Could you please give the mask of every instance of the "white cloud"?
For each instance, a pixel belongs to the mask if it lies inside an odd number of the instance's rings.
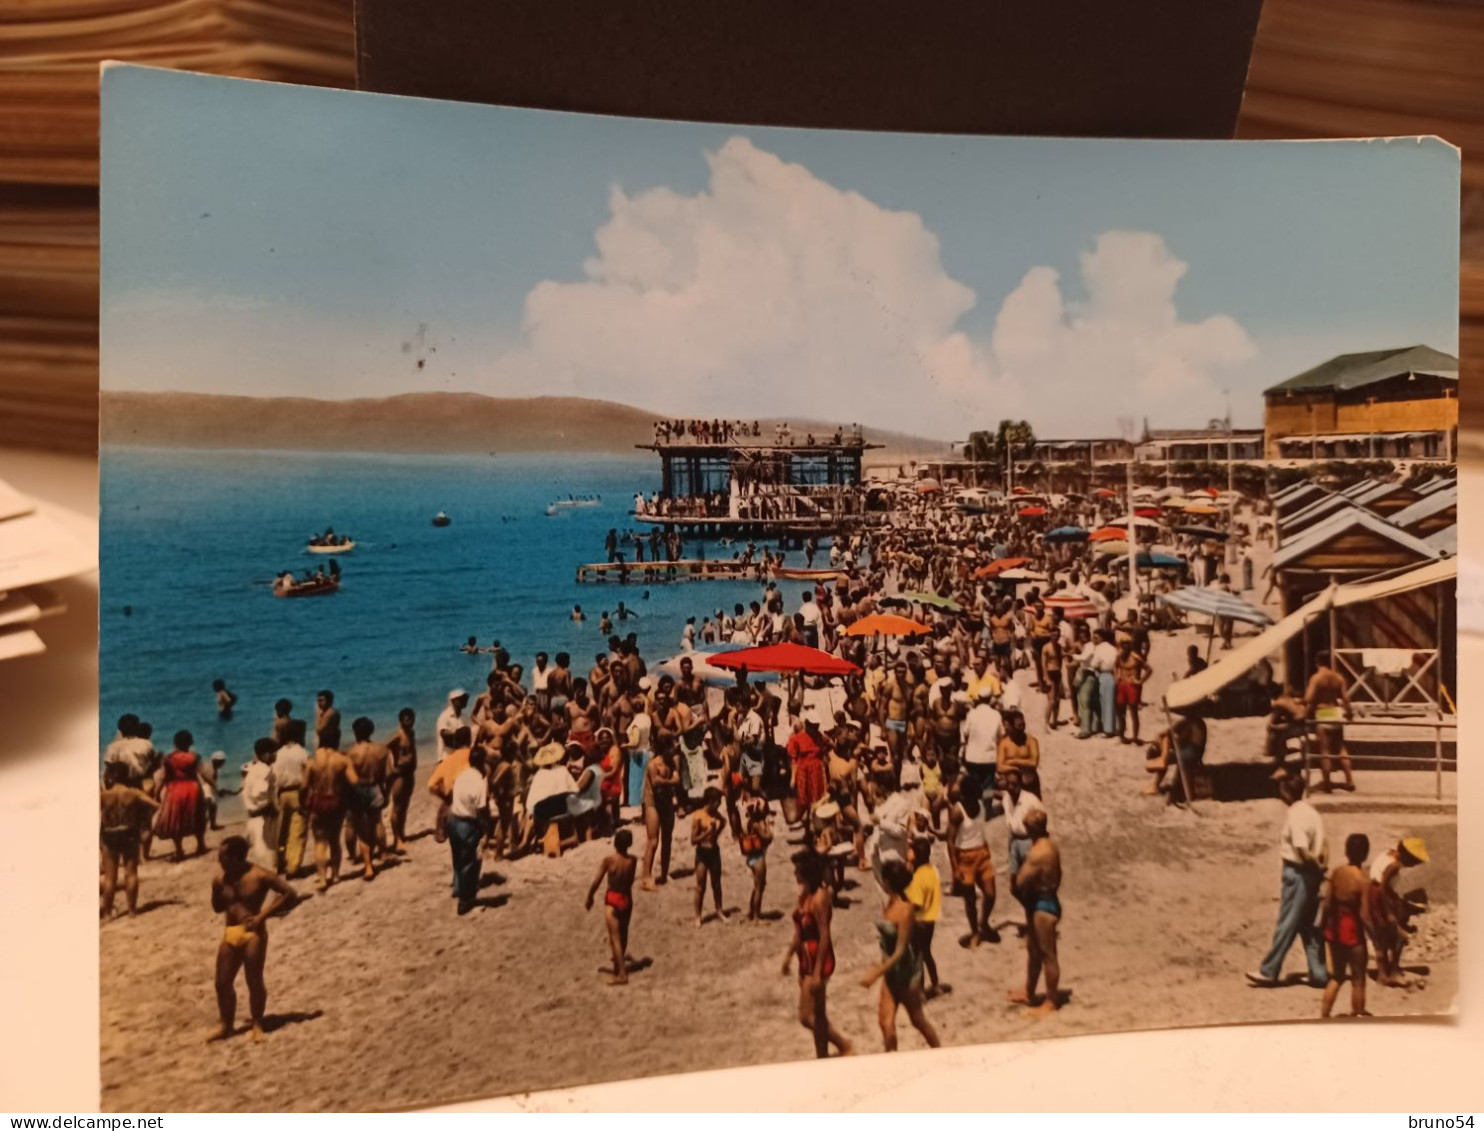
[[[1040,435],[1109,434],[1116,416],[1149,417],[1158,426],[1198,426],[1223,412],[1222,377],[1254,355],[1254,348],[1244,329],[1230,316],[1216,315],[1195,323],[1180,320],[1174,295],[1188,265],[1171,254],[1160,235],[1144,232],[1105,231],[1079,259],[1085,297],[1075,302],[1064,297],[1056,271],[1048,267],[1033,267],[1001,305],[992,336],[992,355],[1000,379],[1027,390],[1029,417]]]
[[[938,239],[915,213],[887,210],[735,137],[707,157],[712,175],[705,191],[685,197],[663,187],[631,195],[611,189],[609,220],[596,232],[597,253],[585,263],[582,282],[541,282],[527,295],[525,314],[526,349],[501,361],[501,382],[619,400],[682,414],[773,415],[878,425],[952,438],[965,432],[963,421],[1006,392],[992,378],[987,358],[956,326],[977,296],[943,270]]]

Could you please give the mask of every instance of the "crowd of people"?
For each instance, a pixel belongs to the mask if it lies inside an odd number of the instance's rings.
[[[1087,546],[1047,543],[1015,514],[964,514],[930,497],[903,501],[895,525],[833,539],[827,554],[834,573],[788,593],[771,579],[755,600],[686,624],[678,656],[656,663],[641,654],[638,631],[616,632],[606,611],[600,626],[607,638],[584,672],[569,653],[538,653],[528,670],[498,644],[461,650],[492,657],[481,689],[451,689],[432,729],[433,836],[451,853],[451,897],[460,916],[478,909],[484,861],[562,852],[591,839],[611,842],[585,897],[591,909],[601,888],[615,984],[627,982],[636,892],[652,892],[674,879],[675,826],[690,834],[695,926],[725,917],[722,853],[737,852],[751,883],[745,921],[764,924],[770,848],[787,836],[795,890],[784,970],[797,969],[800,1020],[820,1057],[853,1047],[828,1016],[828,986],[837,966],[830,923],[851,871],[868,872],[881,893],[880,962],[858,975],[879,990],[882,1046],[896,1049],[899,1011],[930,1046],[939,1044],[926,1004],[944,991],[932,950],[944,892],[935,857],[946,857],[951,893],[962,901],[969,949],[999,943],[1007,922],[1024,938],[1025,966],[1008,999],[1044,1013],[1065,1005],[1058,952],[1063,866],[1042,781],[1041,737],[1028,731],[1024,696],[1044,695],[1046,727],[1140,746],[1151,631],[1122,570]],[[241,778],[245,832],[222,841],[212,906],[226,918],[217,975],[222,1035],[233,1031],[235,971],[245,970],[256,1035],[264,1006],[265,920],[293,906],[292,882],[311,870],[321,891],[340,881],[346,864],[366,882],[408,846],[408,815],[421,757],[415,712],[403,708],[389,734],[363,715],[345,733],[332,691],[323,690],[308,720],[282,699]],[[137,866],[158,839],[202,852],[221,761],[203,762],[186,730],[161,757],[148,724],[125,714],[103,758],[101,910],[111,916],[121,870],[129,912],[137,909]],[[743,666],[721,687],[697,646],[802,644],[848,666],[838,685],[792,668],[778,681]],[[1153,793],[1188,796],[1205,757],[1206,723],[1196,714],[1174,715],[1144,748]],[[1338,958],[1354,967],[1354,918],[1372,930],[1392,896],[1377,895],[1341,868],[1329,886]],[[1292,940],[1315,920],[1312,862],[1301,855],[1291,896],[1286,854],[1280,927],[1258,980],[1271,983]],[[1003,819],[1009,894],[1020,914],[998,921],[993,819]],[[916,618],[909,634],[852,632],[865,618],[896,610]],[[982,562],[1024,556],[1033,569],[1014,581],[980,572]],[[1052,518],[1097,521],[1099,503],[1081,501]],[[1302,781],[1291,774],[1280,785],[1297,805]],[[1403,843],[1397,867],[1420,855]]]
[[[763,427],[760,421],[714,419],[696,419],[658,420],[653,423],[654,444],[658,445],[671,444],[744,444],[762,439]],[[860,424],[852,424],[848,432],[842,427],[837,427],[832,435],[820,438],[820,442],[838,446],[848,442],[858,444],[864,439]],[[772,439],[776,446],[794,446],[798,440],[787,422],[779,422],[773,426]],[[802,437],[805,446],[815,446],[817,437],[811,432]]]

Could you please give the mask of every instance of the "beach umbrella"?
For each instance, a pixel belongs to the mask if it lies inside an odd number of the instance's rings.
[[[912,636],[930,634],[932,629],[916,621],[900,615],[879,613],[867,616],[851,624],[846,630],[848,636],[869,636],[874,635],[899,636]]]
[[[1137,528],[1158,531],[1161,525],[1148,517],[1136,513],[1132,524]],[[1128,527],[1130,519],[1120,517],[1108,520],[1107,527],[1122,529]]]
[[[919,493],[928,493],[940,491],[941,487],[938,481],[931,479],[917,481],[916,488]]]
[[[1119,541],[1126,539],[1126,531],[1123,527],[1105,526],[1091,532],[1088,536],[1089,541],[1096,542]]]
[[[662,661],[655,668],[660,673],[677,679],[681,676],[680,661],[689,658],[692,662],[694,674],[709,686],[730,687],[735,685],[735,674],[711,663],[717,656],[737,652],[749,647],[744,645],[723,644],[716,646],[716,650],[681,652]],[[765,683],[777,681],[777,675],[770,672],[759,672],[756,677],[756,682]]]
[[[1136,566],[1141,569],[1183,569],[1187,565],[1183,558],[1167,554],[1146,552],[1139,553],[1136,557]]]
[[[855,674],[861,671],[856,665],[817,649],[798,644],[784,643],[768,646],[746,648],[733,652],[715,655],[710,662],[715,667],[731,670],[746,667],[749,672],[775,672],[783,674],[798,673],[825,676]]]
[[[1114,490],[1106,488],[1099,488],[1094,491],[1093,496],[1101,498],[1113,498],[1118,495]]]
[[[1220,540],[1224,541],[1229,538],[1229,533],[1209,527],[1196,525],[1185,525],[1174,528],[1176,533],[1204,539]]]
[[[945,597],[934,593],[916,592],[905,592],[900,595],[909,601],[938,608],[952,612],[962,612],[962,606],[950,597]]]
[[[1057,593],[1043,598],[1043,603],[1048,610],[1060,608],[1067,619],[1085,619],[1096,618],[1099,614],[1099,609],[1092,601],[1082,595]]]
[[[1020,486],[1016,486],[1011,489],[1011,493],[1017,496],[1030,494],[1029,489]]]
[[[986,564],[975,571],[973,575],[976,579],[984,579],[996,576],[1006,570],[1015,568],[1029,563],[1031,559],[1024,557],[1015,557],[1013,558],[999,558]]]
[[[1183,490],[1172,485],[1160,488],[1153,492],[1155,496],[1164,499],[1178,497],[1183,494]]]
[[[1220,492],[1213,488],[1208,486],[1199,489],[1194,493],[1207,495],[1212,498],[1219,497]]]
[[[1097,547],[1097,555],[1102,556],[1126,556],[1129,551],[1129,545],[1126,541],[1108,541],[1100,542]]]
[[[1018,517],[1043,517],[1047,512],[1045,507],[1037,506],[1026,506],[1020,508],[1017,512]]]
[[[1195,587],[1186,587],[1167,594],[1157,595],[1160,601],[1175,608],[1262,626],[1272,625],[1273,620],[1266,612],[1232,594],[1221,590]]]
[[[1075,526],[1063,526],[1047,532],[1043,535],[1044,540],[1049,542],[1082,541],[1088,539],[1088,532],[1083,528]]]
[[[1219,509],[1213,506],[1206,504],[1196,504],[1183,507],[1184,513],[1192,515],[1209,516],[1213,516],[1220,513]]]
[[[1156,519],[1160,517],[1162,512],[1157,508],[1151,507],[1141,507],[1135,509],[1134,513],[1137,518],[1150,519]]]
[[[997,580],[1019,583],[1032,582],[1046,582],[1050,580],[1047,575],[1022,568],[1011,568],[1003,571],[997,575]]]
[[[1162,505],[1166,509],[1180,509],[1185,507],[1204,503],[1205,499],[1197,500],[1188,498],[1181,496],[1177,496],[1165,500]]]

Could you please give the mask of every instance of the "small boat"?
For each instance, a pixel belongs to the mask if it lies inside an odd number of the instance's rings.
[[[275,597],[288,598],[323,596],[335,593],[340,586],[340,580],[338,575],[307,580],[297,580],[288,574],[281,574],[273,583],[273,592]]]
[[[601,505],[601,496],[596,496],[591,498],[556,500],[548,505],[545,512],[548,517],[555,516],[563,510],[586,507],[595,507]]]
[[[845,570],[836,568],[815,569],[797,568],[774,566],[771,572],[775,578],[790,580],[834,580],[847,577]]]
[[[444,512],[441,511],[431,519],[433,527],[446,527],[450,525],[451,521],[450,517]]]
[[[309,544],[306,548],[308,552],[317,554],[340,553],[347,553],[354,549],[358,543],[348,538],[344,542],[329,544]]]

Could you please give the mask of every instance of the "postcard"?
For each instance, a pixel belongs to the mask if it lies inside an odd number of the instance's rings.
[[[1434,138],[1322,142],[1081,141],[852,133],[599,118],[108,67],[102,84],[101,1103],[106,1110],[378,1110],[700,1069],[1140,1029],[1449,1012],[1457,989],[1458,153]]]

